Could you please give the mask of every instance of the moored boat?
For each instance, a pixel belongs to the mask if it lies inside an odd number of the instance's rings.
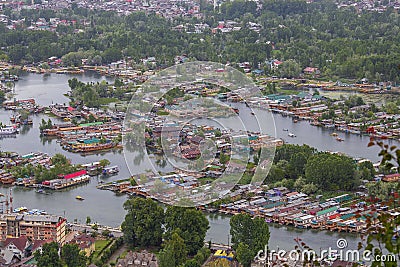
[[[115,174],[119,172],[119,170],[118,166],[111,166],[113,167],[108,167],[103,169],[102,174],[105,175],[111,175]]]
[[[18,130],[16,126],[14,125],[9,125],[11,126],[6,126],[0,127],[0,135],[10,135],[18,133]]]

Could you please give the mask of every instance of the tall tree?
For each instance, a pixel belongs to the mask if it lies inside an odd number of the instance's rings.
[[[154,201],[150,199],[143,199],[138,197],[129,200],[124,203],[124,209],[128,212],[121,227],[124,234],[124,239],[129,245],[136,246],[159,246],[162,241],[162,232],[163,234],[162,226],[164,219],[164,210]]]
[[[231,218],[230,223],[231,228],[230,233],[232,237],[233,248],[240,251],[243,263],[247,263],[249,257],[254,258],[260,250],[263,250],[268,243],[270,235],[269,228],[266,222],[261,218],[253,218],[248,214],[237,214]]]
[[[308,183],[313,183],[323,190],[329,191],[344,190],[351,190],[359,185],[359,180],[356,180],[355,173],[355,169],[356,165],[354,161],[350,158],[346,156],[323,152],[312,156],[309,158],[305,167],[305,177]]]
[[[204,239],[207,231],[209,227],[209,223],[207,219],[203,213],[193,208],[188,208],[172,206],[168,206],[165,216],[165,239],[170,239],[172,234],[178,229],[180,235],[185,242],[187,249],[189,255],[195,255],[199,249],[204,246]]]
[[[66,244],[62,247],[61,252],[61,258],[65,263],[68,267],[84,267],[86,266],[87,258],[80,249],[77,244]]]
[[[241,264],[245,267],[250,267],[251,265],[251,263],[254,258],[253,252],[250,249],[248,245],[242,242],[240,242],[237,247],[236,252],[236,257]]]
[[[59,245],[55,242],[51,242],[53,243],[47,243],[43,245],[42,252],[38,250],[36,251],[34,255],[37,262],[37,266],[40,267],[62,267],[63,265],[58,253],[59,249]]]
[[[173,267],[180,266],[186,261],[187,255],[186,246],[184,241],[179,235],[176,231],[171,235],[171,239],[166,242],[165,247],[161,252],[162,256],[160,258],[160,267]]]

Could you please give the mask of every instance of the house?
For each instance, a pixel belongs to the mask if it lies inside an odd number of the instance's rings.
[[[320,74],[320,72],[318,68],[310,67],[305,67],[307,68],[303,69],[303,73],[306,74]]]
[[[144,250],[140,252],[135,252],[129,251],[125,258],[126,259],[121,259],[117,261],[116,267],[158,267],[158,263],[155,255],[145,250]]]
[[[31,243],[26,236],[21,236],[17,238],[7,238],[3,243],[0,256],[1,258],[0,263],[1,261],[0,266],[6,266],[21,261],[21,259],[27,256],[27,251],[31,244]]]
[[[5,250],[1,252],[0,259],[0,266],[9,266],[12,264],[14,264],[20,262],[21,259],[15,254],[11,251],[9,250]]]
[[[42,247],[43,249],[44,244],[54,242],[51,240],[35,240],[28,249],[28,254],[33,254],[35,251],[40,250],[38,251],[42,252]]]
[[[399,182],[400,180],[400,173],[397,173],[393,174],[385,175],[382,179],[382,181],[387,182]]]
[[[88,258],[95,250],[95,240],[92,236],[85,234],[81,234],[76,236],[69,242],[77,244],[81,251],[83,251]]]

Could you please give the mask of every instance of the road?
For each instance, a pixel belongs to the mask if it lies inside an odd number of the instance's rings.
[[[93,232],[97,231],[93,229],[91,225],[69,223],[68,226],[71,231],[75,231],[82,232],[86,230],[86,232]],[[122,237],[123,235],[122,231],[120,229],[114,228],[107,226],[102,226],[98,225],[97,233],[100,234],[104,231],[106,230],[110,231],[110,232],[114,237],[119,238],[117,237]]]

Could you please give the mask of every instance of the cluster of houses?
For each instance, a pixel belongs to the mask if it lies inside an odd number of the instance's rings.
[[[138,252],[134,252],[130,251],[126,254],[125,258],[121,259],[118,260],[115,266],[118,267],[144,267],[142,266],[151,267],[157,267],[159,266],[157,260],[156,255],[152,253],[145,250]]]
[[[291,95],[271,94],[261,98],[259,97],[250,99],[249,104],[256,107],[263,107],[275,113],[278,113],[284,116],[290,116],[295,119],[308,120],[312,125],[335,129],[341,132],[345,132],[357,134],[372,134],[376,137],[385,139],[389,138],[399,140],[400,134],[400,126],[398,122],[400,114],[388,114],[383,111],[375,111],[370,118],[366,120],[364,114],[372,110],[371,105],[367,104],[352,107],[348,109],[349,114],[354,114],[354,118],[351,121],[345,120],[343,108],[345,100],[337,100],[330,104],[334,109],[335,118],[324,119],[324,113],[328,112],[329,108],[327,104],[328,99],[318,94],[314,94],[309,92],[301,92],[296,95]],[[295,101],[296,106],[292,106]]]
[[[8,237],[2,240],[0,244],[0,266],[19,266],[21,267],[36,266],[36,262],[34,258],[34,255],[37,250],[41,252],[44,245],[55,241],[62,246],[66,244],[75,244],[79,247],[80,251],[88,257],[95,251],[95,239],[90,235],[81,233],[77,233],[67,240],[67,236],[65,232],[63,242],[58,241],[51,237],[42,239],[34,238],[32,236],[22,235],[15,237]],[[38,227],[39,231],[45,231],[41,229],[46,226]],[[65,230],[65,223],[63,222],[63,230]],[[46,223],[48,220],[44,220]]]
[[[354,8],[357,12],[368,11],[381,12],[379,13],[385,12],[388,8],[392,7],[396,10],[400,10],[400,3],[397,1],[387,1],[365,0],[357,1],[357,2],[349,0],[340,0],[338,1],[337,2],[337,7],[340,8],[345,8],[350,7]]]
[[[195,1],[191,0],[179,1],[157,0],[147,0],[143,1],[135,0],[116,0],[112,1],[104,1],[100,2],[96,1],[82,1],[78,2],[78,6],[84,8],[99,10],[114,11],[120,14],[127,15],[139,11],[147,13],[154,13],[167,18],[184,17],[192,18],[191,17],[201,18],[203,16],[200,12],[200,5]]]
[[[61,0],[44,0],[39,3],[35,3],[34,1],[5,1],[4,4],[9,7],[19,10],[24,9],[51,9],[56,10],[66,8],[71,8],[73,4],[81,8],[96,10],[114,11],[122,15],[128,15],[134,12],[138,12],[139,11],[149,13],[155,13],[167,18],[182,17],[192,17],[201,18],[202,16],[200,12],[200,6],[198,2],[191,0],[178,1],[158,0],[147,0],[143,1],[135,0],[124,0],[102,1],[83,1]]]

